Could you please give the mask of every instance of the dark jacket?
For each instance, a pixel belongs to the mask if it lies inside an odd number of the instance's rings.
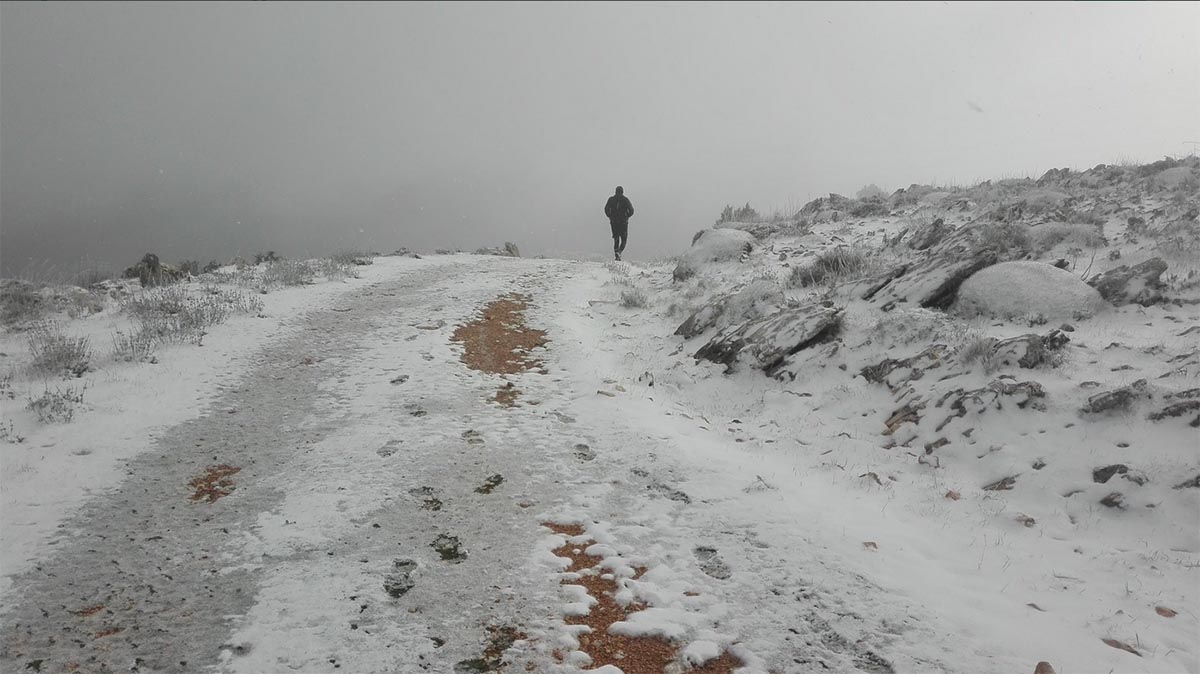
[[[604,210],[605,215],[610,219],[610,223],[615,224],[627,224],[629,219],[634,213],[634,209],[629,199],[622,194],[618,195],[615,194],[607,200]]]

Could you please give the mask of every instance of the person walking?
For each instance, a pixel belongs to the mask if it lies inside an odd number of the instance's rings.
[[[634,209],[630,201],[623,193],[623,187],[617,185],[614,195],[607,200],[604,210],[605,215],[609,217],[614,246],[614,256],[617,261],[621,261],[621,254],[624,250],[627,242],[629,218],[634,214]]]

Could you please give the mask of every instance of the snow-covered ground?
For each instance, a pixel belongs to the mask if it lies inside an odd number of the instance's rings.
[[[1030,672],[1042,660],[1060,672],[1200,672],[1200,487],[1200,437],[1195,426],[1200,350],[1195,237],[1196,167],[1064,174],[957,190],[911,189],[883,207],[830,198],[806,207],[805,222],[709,229],[677,260],[659,265],[464,255],[376,258],[357,278],[262,294],[263,309],[212,327],[201,343],[160,349],[153,364],[100,360],[80,379],[44,381],[26,372],[25,332],[9,331],[0,342],[9,378],[0,422],[14,430],[0,447],[5,671],[478,672],[497,631],[521,635],[505,653],[511,671],[570,672],[587,666],[566,616],[584,611],[590,600],[562,580],[561,539],[542,523],[580,524],[622,589],[618,598],[647,605],[612,630],[674,640],[692,665],[729,651],[751,672]],[[500,376],[467,369],[450,334],[491,301],[514,291],[530,297],[526,323],[548,333],[539,371]],[[972,301],[921,309],[914,298],[945,280],[936,273],[974,258],[953,236],[996,221],[1025,226],[1029,251],[1002,277],[963,286]],[[1082,278],[1156,257],[1167,261],[1157,300],[1097,299]],[[47,389],[87,385],[70,423],[44,424],[23,403]],[[111,304],[105,311],[64,324],[101,346],[129,320]],[[237,468],[224,498],[193,503],[191,479],[216,465]],[[862,255],[813,274],[817,255],[840,247]],[[492,401],[505,381],[521,392],[512,408]],[[911,270],[879,288],[894,262]],[[1021,267],[1063,258],[1066,270]],[[1100,223],[1074,228],[1079,212]]]

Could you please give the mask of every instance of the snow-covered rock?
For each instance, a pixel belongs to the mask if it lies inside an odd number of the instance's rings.
[[[708,304],[695,312],[675,330],[675,334],[690,339],[714,327],[723,329],[729,326],[764,316],[779,309],[783,305],[785,300],[782,288],[774,280],[764,278],[752,281],[739,291]]]
[[[963,316],[985,315],[1006,318],[1040,315],[1048,319],[1064,319],[1094,315],[1106,305],[1099,292],[1074,274],[1046,263],[1031,261],[1015,261],[996,264],[976,272],[963,282],[958,291],[958,298],[951,310]]]
[[[691,246],[681,257],[674,271],[673,276],[675,280],[683,280],[694,275],[706,265],[740,260],[753,249],[755,238],[753,234],[736,229],[722,228],[703,230],[698,233]]]
[[[1087,283],[1097,290],[1100,296],[1117,306],[1133,303],[1149,306],[1161,300],[1163,285],[1158,278],[1166,271],[1167,265],[1162,259],[1156,257],[1132,267],[1124,265],[1110,270],[1092,279]]]
[[[878,305],[886,311],[904,303],[925,308],[945,309],[953,303],[961,283],[974,273],[999,261],[1001,256],[995,248],[980,246],[971,229],[957,231],[929,251],[925,258],[917,262],[894,269],[873,283],[862,298]]]
[[[801,306],[782,310],[762,319],[754,320],[722,332],[695,353],[695,358],[708,360],[726,365],[729,372],[739,361],[753,368],[765,370],[769,373],[789,355],[832,338],[839,326],[842,310],[811,301]]]

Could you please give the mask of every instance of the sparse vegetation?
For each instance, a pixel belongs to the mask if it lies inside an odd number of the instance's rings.
[[[261,288],[265,290],[275,287],[285,287],[307,285],[311,284],[316,276],[315,268],[303,261],[276,259],[268,262],[263,269],[259,278]]]
[[[87,371],[92,357],[92,350],[87,337],[71,337],[64,334],[60,325],[52,321],[40,321],[30,328],[27,338],[32,358],[31,367],[36,371],[47,375],[60,376],[70,375],[78,377]]]
[[[1007,222],[993,222],[975,228],[980,246],[993,249],[1006,257],[1015,258],[1031,251],[1033,247],[1029,226],[1023,224]]]
[[[331,258],[314,260],[314,272],[317,277],[322,277],[330,281],[342,281],[348,278],[358,278],[354,267],[366,264],[372,264],[374,260],[368,259],[365,263],[358,261],[364,258],[357,258],[347,261],[335,257]]]
[[[965,366],[972,366],[977,363],[981,365],[986,373],[990,374],[996,370],[998,364],[995,357],[994,348],[997,341],[995,338],[977,334],[967,336],[959,347],[956,352],[959,361]]]
[[[727,204],[715,224],[720,224],[726,222],[757,222],[761,220],[759,213],[746,202],[746,205],[737,209]]]
[[[0,441],[12,444],[20,444],[26,439],[18,433],[12,420],[8,420],[0,426]]]
[[[635,288],[622,291],[621,296],[621,306],[625,308],[644,308],[648,306],[648,299],[645,293],[639,289]]]
[[[860,276],[870,268],[868,256],[861,250],[846,246],[839,246],[821,253],[812,263],[793,268],[788,281],[790,287],[807,287],[828,282],[835,283]]]
[[[0,319],[6,327],[40,319],[45,309],[45,301],[34,284],[28,282],[16,280],[4,280],[0,286]]]
[[[1093,225],[1078,223],[1049,223],[1034,228],[1032,232],[1036,251],[1040,254],[1047,252],[1059,244],[1065,242],[1073,247],[1086,248],[1098,248],[1108,245],[1100,229]]]
[[[372,253],[352,251],[339,251],[329,258],[334,262],[348,267],[357,266],[364,266],[373,264],[373,260],[376,255]]]
[[[156,346],[155,336],[149,331],[140,330],[127,333],[118,330],[113,337],[114,346],[113,351],[113,356],[116,360],[126,362],[147,362],[153,360],[153,353]]]
[[[124,342],[118,340],[117,351],[123,356],[134,357],[145,352],[143,346],[147,343],[200,343],[208,328],[227,320],[231,312],[250,313],[261,311],[263,304],[258,298],[248,297],[243,293],[206,286],[200,296],[191,295],[183,288],[175,286],[144,293],[126,302],[125,309],[136,322],[136,331]]]
[[[51,392],[48,387],[40,397],[29,399],[27,409],[35,412],[42,423],[68,423],[73,419],[75,407],[82,404],[85,387],[78,388],[68,387],[64,389],[56,387],[55,391]]]

